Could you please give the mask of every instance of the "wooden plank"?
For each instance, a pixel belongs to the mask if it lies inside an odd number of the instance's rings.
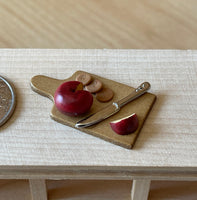
[[[100,167],[105,170],[114,166],[131,168],[147,167],[160,169],[164,167],[170,172],[175,171],[182,167],[188,172],[192,167],[196,173],[197,159],[197,144],[196,146],[197,137],[196,133],[197,127],[196,118],[197,114],[196,103],[196,98],[197,88],[192,86],[197,85],[196,72],[197,51],[148,50],[84,50],[31,50],[19,49],[15,50],[7,49],[0,49],[0,74],[12,81],[16,89],[17,97],[17,104],[16,109],[11,119],[5,125],[0,128],[1,133],[0,138],[1,147],[0,152],[0,167],[18,167],[23,169],[27,166],[36,166],[44,166],[49,169],[52,166],[61,166],[66,169],[79,166],[84,166],[88,171],[92,167]],[[150,92],[156,94],[158,98],[146,121],[133,149],[129,150],[120,147],[51,120],[49,114],[53,104],[48,99],[36,94],[31,90],[30,83],[31,78],[38,74],[42,74],[59,79],[63,79],[68,77],[78,70],[82,70],[91,73],[93,72],[99,76],[129,85],[136,88],[141,82],[145,80],[150,82],[152,86]]]
[[[33,200],[47,200],[47,191],[46,184],[44,179],[30,179],[29,182],[30,188],[32,199]]]
[[[153,168],[145,169],[140,170],[139,168],[127,169],[123,167],[118,169],[108,168],[103,166],[99,168],[95,168],[91,169],[91,167],[72,167],[72,169],[68,167],[51,167],[47,166],[43,168],[44,167],[35,167],[31,166],[27,167],[18,167],[16,166],[11,168],[6,169],[0,168],[1,170],[0,179],[55,179],[77,179],[84,180],[82,179],[91,180],[134,180],[138,178],[154,180],[162,180],[197,181],[197,173],[195,169],[183,168],[180,171],[180,168],[162,169]]]
[[[137,180],[133,180],[133,182],[131,194],[131,200],[147,200],[148,198],[149,191],[151,182],[151,180],[145,179],[135,179]]]

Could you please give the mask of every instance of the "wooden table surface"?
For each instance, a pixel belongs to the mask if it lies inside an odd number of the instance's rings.
[[[37,186],[42,187],[45,183],[35,179],[100,179],[127,180],[145,178],[145,189],[149,184],[149,180],[197,180],[197,153],[196,149],[197,111],[197,90],[195,86],[197,82],[197,52],[189,50],[185,51],[174,50],[62,50],[20,49],[16,50],[2,49],[0,53],[0,74],[6,77],[14,83],[17,94],[17,105],[14,115],[5,125],[0,128],[0,141],[1,145],[0,154],[0,178],[13,179],[32,179],[30,183],[32,191],[37,190]],[[33,92],[30,87],[30,80],[33,75],[41,74],[60,79],[64,79],[70,76],[77,70],[82,70],[135,87],[145,80],[152,84],[151,92],[157,95],[157,99],[132,150],[126,149],[56,122],[51,119],[49,115],[52,105],[51,101]],[[42,190],[33,194],[46,193]],[[134,182],[135,186],[139,184]]]
[[[20,49],[16,50],[2,49],[0,53],[0,74],[6,77],[14,83],[17,94],[17,106],[14,115],[1,129],[0,140],[1,145],[0,154],[0,178],[41,179],[113,179],[130,180],[138,177],[154,180],[197,180],[197,153],[196,149],[197,111],[196,85],[197,81],[197,52],[189,50],[185,51],[174,50],[62,50]],[[52,105],[51,101],[33,92],[30,87],[31,76],[41,74],[60,79],[64,79],[70,76],[77,70],[82,70],[135,87],[145,80],[152,84],[151,92],[157,95],[157,100],[132,150],[126,149],[53,121],[49,115]],[[43,181],[32,180],[31,185],[32,190],[44,185]],[[146,181],[146,187],[151,183]]]
[[[197,0],[162,0],[158,2],[158,0],[104,0],[57,0],[46,0],[38,1],[14,0],[10,1],[0,0],[0,47],[3,48],[114,48],[147,49],[197,49],[197,43],[196,37],[197,33]]]
[[[197,76],[196,65],[197,55],[196,51],[148,50],[63,50],[0,50],[0,74],[11,80],[15,85],[17,93],[18,99],[16,111],[11,119],[8,123],[1,127],[0,141],[2,145],[0,151],[1,155],[0,160],[0,166],[43,166],[97,166],[150,167],[197,167],[196,134],[197,123],[196,118],[197,114],[196,93]],[[49,115],[52,107],[52,102],[48,99],[43,97],[32,91],[29,84],[31,79],[34,75],[41,74],[60,79],[64,79],[70,76],[77,70],[82,70],[135,87],[145,80],[149,81],[152,86],[150,92],[154,93],[157,97],[156,102],[132,151],[107,142],[51,120]]]

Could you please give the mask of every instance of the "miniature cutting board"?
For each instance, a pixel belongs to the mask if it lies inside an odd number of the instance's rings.
[[[105,120],[95,125],[85,128],[77,128],[84,132],[95,136],[103,139],[110,142],[126,148],[131,149],[133,146],[138,136],[146,118],[153,105],[156,98],[154,94],[149,93],[145,93],[145,94],[121,108],[119,112]],[[96,112],[110,104],[119,100],[123,98],[132,92],[134,88],[127,85],[123,84],[89,73],[94,79],[98,79],[102,82],[104,87],[107,87],[113,90],[114,96],[112,100],[106,103],[99,102],[94,96],[93,104],[89,112],[82,116],[73,117],[65,115],[58,111],[55,105],[53,105],[50,116],[53,119],[58,122],[69,126],[75,128],[75,124],[80,120],[89,115]],[[56,79],[49,77],[41,75],[34,76],[31,80],[31,86],[34,91],[40,94],[49,98],[54,102],[54,95],[56,90],[58,86],[67,81],[75,80],[78,74],[82,73],[82,71],[77,71],[70,77],[66,79],[62,80]],[[117,120],[132,114],[132,113],[136,113],[138,117],[139,123],[138,129],[134,133],[127,135],[119,135],[114,132],[111,128],[109,123],[112,121]]]

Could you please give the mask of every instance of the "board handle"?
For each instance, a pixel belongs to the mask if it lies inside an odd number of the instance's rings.
[[[49,77],[42,75],[39,75],[32,77],[31,82],[31,86],[32,90],[40,94],[41,95],[45,96],[49,98],[53,101],[54,101],[54,95],[57,88],[62,82],[62,80],[60,80]]]

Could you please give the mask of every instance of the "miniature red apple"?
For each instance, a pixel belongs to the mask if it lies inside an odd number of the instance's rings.
[[[137,130],[139,122],[138,123],[138,118],[136,114],[134,112],[133,114],[124,118],[110,122],[110,125],[113,130],[114,131],[118,134],[122,135],[126,135],[132,133]]]
[[[58,110],[63,113],[66,114],[73,116],[77,116],[86,113],[91,108],[93,101],[93,97],[91,93],[87,91],[83,90],[83,85],[81,82],[77,81],[67,81],[69,82],[65,82],[58,87],[55,93],[54,98],[55,104]]]

